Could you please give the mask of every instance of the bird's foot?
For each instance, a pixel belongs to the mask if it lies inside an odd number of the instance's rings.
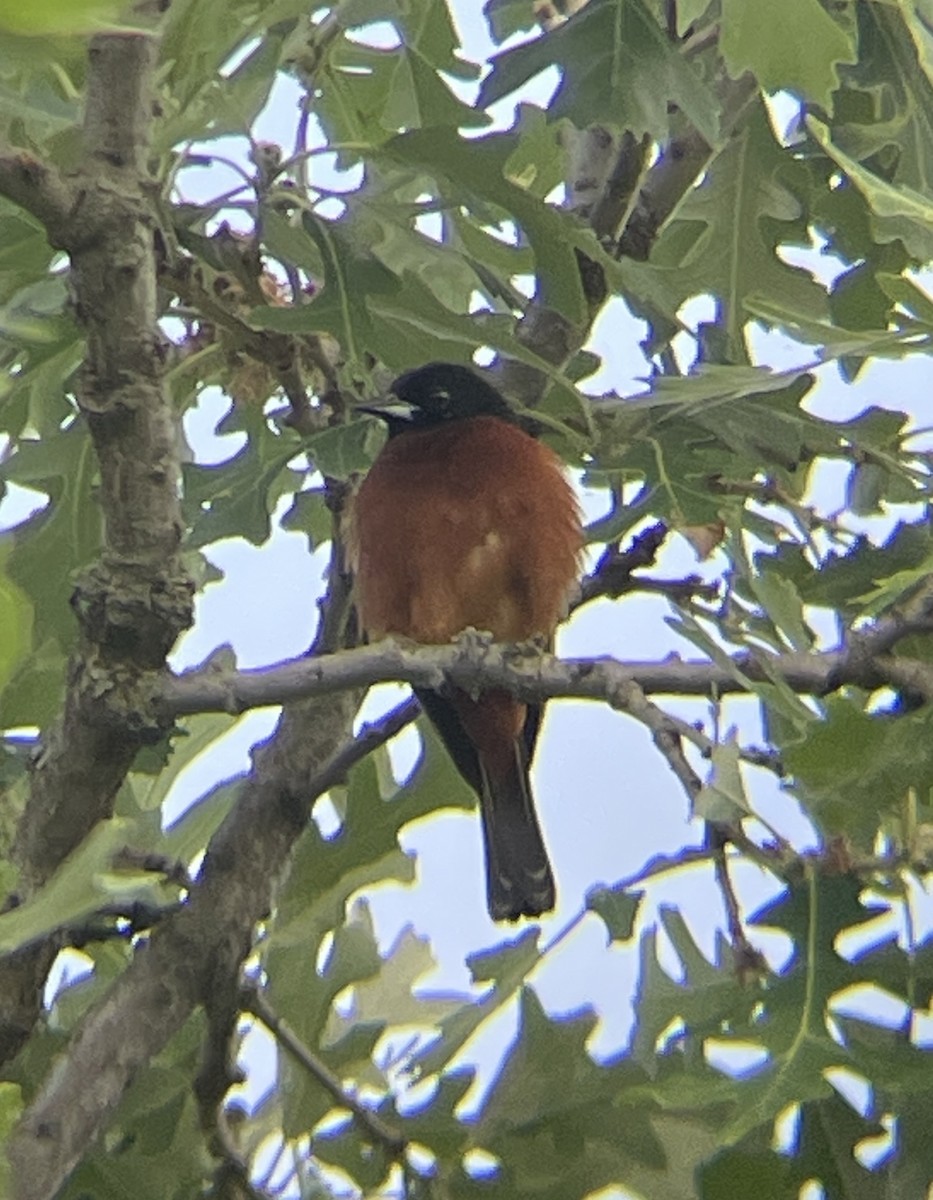
[[[468,655],[482,651],[495,644],[496,640],[493,634],[489,631],[479,630],[473,627],[468,627],[451,640],[455,645]]]
[[[537,659],[550,652],[549,640],[544,634],[534,636],[509,645],[509,658],[528,658]]]

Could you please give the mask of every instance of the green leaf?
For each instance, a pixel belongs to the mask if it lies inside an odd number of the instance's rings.
[[[278,63],[285,29],[270,27],[274,4],[264,5],[261,14],[249,0],[180,0],[168,9],[161,35],[161,59],[163,66],[160,118],[155,127],[155,142],[164,154],[188,138],[202,140],[207,129],[214,136],[225,133],[244,133],[251,114],[259,111],[274,79],[274,68]],[[229,65],[234,56],[240,60],[231,71]]]
[[[12,1180],[11,1169],[5,1149],[6,1144],[22,1113],[23,1103],[20,1087],[16,1083],[0,1082],[0,1191],[8,1195],[12,1193]]]
[[[505,976],[524,976],[539,956],[538,943],[539,930],[530,928],[513,940],[504,941],[492,949],[474,953],[467,957],[466,963],[473,983],[498,982]]]
[[[761,682],[752,679],[741,670],[735,658],[726,653],[718,641],[708,633],[706,629],[688,613],[682,611],[676,619],[670,618],[668,622],[676,631],[701,649],[716,664],[742,681],[743,687],[751,694],[757,695],[766,704],[779,712],[793,730],[803,729],[816,720],[814,714],[789,687],[772,664],[771,656],[761,651],[756,656],[756,663],[769,678],[769,682]]]
[[[0,727],[44,726],[57,711],[64,688],[66,657],[58,643],[49,639],[21,660],[16,667],[7,687],[0,696]]]
[[[101,1199],[132,1195],[140,1200],[178,1200],[196,1194],[205,1175],[206,1155],[191,1079],[196,1075],[206,1031],[204,1012],[199,1009],[146,1067],[138,1072],[109,1126],[113,1139],[89,1150],[61,1192],[62,1200],[75,1200],[92,1195]]]
[[[729,75],[738,80],[745,71],[751,71],[763,89],[771,92],[790,90],[832,112],[832,94],[839,84],[839,65],[857,62],[857,55],[853,34],[832,18],[818,0],[785,0],[779,7],[766,0],[722,0],[722,29],[720,44]]]
[[[27,596],[4,572],[3,565],[11,547],[8,542],[5,546],[0,543],[0,694],[4,690],[18,665],[30,651],[33,619],[33,608]]]
[[[384,787],[372,755],[351,771],[341,832],[326,840],[312,824],[297,845],[287,885],[279,899],[275,921],[266,945],[265,959],[274,1006],[309,1046],[325,1057],[338,1051],[340,1043],[325,1043],[325,1029],[333,1030],[333,1002],[344,984],[329,961],[321,975],[314,968],[326,937],[344,927],[347,901],[359,890],[388,882],[412,882],[414,863],[400,850],[397,837],[402,826],[444,805],[473,806],[476,797],[460,779],[434,734],[425,732],[423,756],[406,788]],[[332,1101],[305,1072],[286,1061],[283,1066],[286,1129],[295,1133],[308,1131],[330,1108]],[[383,964],[370,956],[366,960],[375,984]],[[384,1086],[383,1074],[370,1064],[368,1082]],[[368,920],[363,910],[357,909],[356,922]],[[355,936],[366,940],[365,931]]]
[[[705,15],[711,4],[711,0],[677,0],[677,33],[679,37],[685,37],[688,31]]]
[[[833,284],[830,293],[830,312],[835,323],[846,329],[867,330],[876,331],[887,327],[891,314],[891,299],[880,284],[875,263],[862,262],[839,276]]]
[[[360,981],[354,989],[349,1011],[332,1010],[323,1034],[323,1045],[332,1046],[344,1039],[355,1028],[361,1025],[431,1026],[458,1009],[469,1000],[467,996],[448,993],[419,995],[415,993],[415,985],[420,977],[435,969],[437,965],[427,939],[418,936],[411,926],[406,926],[377,965],[376,970]]]
[[[933,567],[933,556],[929,556],[917,566],[883,575],[873,581],[877,586],[853,598],[864,616],[878,616],[927,580]]]
[[[711,1163],[705,1164],[701,1170],[703,1200],[744,1200],[752,1195],[758,1200],[785,1200],[788,1196],[796,1194],[796,1190],[791,1190],[797,1181],[797,1172],[793,1161],[768,1152],[754,1153],[731,1147],[716,1154]]]
[[[880,512],[890,473],[880,464],[863,462],[855,465],[849,479],[846,491],[846,504],[856,515],[866,516]]]
[[[0,199],[0,301],[5,305],[23,289],[39,281],[47,280],[49,265],[55,253],[48,243],[44,228],[39,221],[5,199]],[[74,119],[74,109],[70,108],[62,120]]]
[[[750,582],[756,598],[765,610],[777,629],[785,636],[793,649],[804,651],[812,649],[814,637],[806,622],[801,598],[793,582],[778,573],[765,568],[752,576]]]
[[[719,1033],[728,1026],[741,1027],[747,1023],[759,999],[755,990],[736,987],[735,963],[731,949],[721,935],[717,938],[715,959],[712,963],[701,953],[680,912],[664,905],[659,912],[661,926],[673,945],[682,968],[682,978],[675,981],[662,965],[658,929],[647,929],[641,940],[639,972],[635,998],[636,1021],[631,1049],[632,1059],[649,1071],[654,1071],[659,1052],[658,1043],[666,1035],[670,1037],[672,1026],[681,1022],[689,1039],[699,1039]]]
[[[495,205],[516,219],[526,234],[534,254],[544,302],[576,322],[584,318],[585,306],[574,249],[585,244],[591,249],[593,239],[566,215],[508,177],[509,162],[522,141],[515,134],[497,134],[467,142],[458,142],[441,130],[423,130],[401,135],[385,145],[382,150],[394,160],[434,177],[447,198],[472,205],[478,202]]]
[[[289,460],[300,453],[300,447],[290,433],[274,436],[263,426],[254,426],[245,446],[230,459],[218,465],[206,466],[190,463],[182,464],[185,492],[184,509],[192,525],[188,543],[190,547],[200,547],[227,537],[242,536],[256,546],[266,541],[271,531],[271,515],[282,493],[296,490],[303,476],[285,467]]]
[[[341,222],[328,222],[306,215],[304,228],[319,246],[326,264],[325,287],[309,304],[255,308],[250,317],[254,325],[289,333],[328,332],[339,340],[350,360],[362,364],[362,347],[393,370],[403,370],[423,361],[442,360],[471,364],[477,347],[487,344],[506,356],[540,369],[553,383],[539,413],[541,419],[570,417],[589,428],[589,405],[566,378],[547,361],[525,348],[515,331],[515,318],[511,315],[449,310],[426,283],[410,272],[398,278],[370,254],[365,254]],[[361,469],[368,465],[376,448],[372,440],[376,427],[369,423],[317,435],[324,450],[339,450],[334,470]],[[542,216],[542,230],[553,218],[559,223],[566,218],[510,184],[505,191],[518,194]],[[405,147],[422,146],[433,136],[428,133],[404,140]],[[572,250],[564,246],[571,259],[577,288],[580,282]],[[240,505],[256,502],[238,492]],[[389,148],[404,144],[400,137]],[[195,468],[202,473],[211,468]]]
[[[899,812],[911,787],[925,798],[933,786],[933,718],[926,708],[895,718],[881,714],[869,715],[853,697],[833,696],[825,701],[826,719],[809,726],[803,739],[785,749],[785,764],[795,779],[812,818],[827,836],[845,835],[867,852],[886,815]]]
[[[544,1119],[582,1104],[586,1099],[598,1097],[604,1086],[600,1071],[585,1052],[585,1043],[594,1030],[597,1019],[593,1010],[583,1010],[559,1021],[550,1020],[533,990],[525,986],[521,993],[519,1032],[492,1094],[483,1109],[480,1125],[481,1137],[492,1140],[505,1128],[531,1129]],[[535,1062],[547,1065],[547,1070],[534,1069]],[[563,1081],[557,1088],[553,1084],[559,1079]]]
[[[917,26],[925,21],[917,3],[857,7],[859,62],[851,68],[843,68],[844,87],[837,91],[833,139],[851,158],[877,172],[890,183],[908,187],[922,196],[929,196],[933,179],[933,143],[928,135],[933,115],[933,88],[924,64],[926,49],[918,54]],[[852,222],[838,228],[847,261],[875,258],[875,249],[851,243]],[[825,199],[840,201],[840,189],[834,188]],[[883,91],[885,104],[878,109],[877,98]],[[836,16],[846,19],[846,9],[840,9]]]
[[[205,713],[186,717],[173,729],[167,757],[161,758],[154,774],[146,776],[137,769],[134,773],[136,783],[135,792],[140,811],[150,811],[160,809],[179,776],[202,752],[231,730],[238,720],[234,715],[219,713]],[[220,668],[219,656],[213,656],[211,663],[215,670]],[[231,654],[226,665],[231,669],[236,665]]]
[[[336,1131],[328,1129],[314,1138],[312,1143],[314,1156],[351,1177],[359,1187],[362,1195],[373,1195],[378,1190],[382,1192],[391,1163],[385,1147],[378,1143],[374,1143],[352,1122],[345,1129]]]
[[[660,376],[653,380],[651,390],[643,395],[617,403],[616,407],[626,411],[649,409],[671,410],[690,416],[709,411],[731,401],[746,401],[760,397],[763,403],[768,403],[768,397],[804,383],[812,383],[812,377],[806,368],[797,368],[781,372],[760,366],[701,364],[687,376]],[[612,412],[613,402],[606,402],[605,409]],[[714,419],[720,420],[720,413],[713,412]]]
[[[873,214],[872,224],[877,241],[885,242],[900,239],[915,258],[923,263],[933,258],[933,205],[926,196],[907,184],[891,183],[864,167],[834,143],[829,126],[811,116],[807,118],[807,127],[820,146],[835,162],[865,198]]]
[[[898,587],[892,582],[901,571],[911,586],[928,574],[933,560],[933,536],[926,522],[896,525],[889,537],[880,545],[874,545],[865,537],[857,538],[845,552],[827,555],[816,571],[797,548],[783,545],[772,557],[772,568],[792,579],[805,604],[836,608],[849,619],[864,612],[864,601],[859,599],[867,594],[878,611],[902,594],[906,585]],[[884,596],[873,594],[883,590]]]
[[[535,27],[537,23],[535,8],[535,0],[486,0],[483,10],[493,41],[500,44],[513,34]]]
[[[70,381],[84,354],[84,342],[73,336],[71,330],[58,326],[54,332],[62,336],[42,345],[34,345],[23,353],[24,361],[0,406],[0,422],[18,440],[27,424],[42,439],[53,438],[72,412],[65,395]]]
[[[741,770],[741,753],[736,729],[729,729],[725,740],[716,744],[711,751],[711,768],[709,776],[693,803],[693,815],[709,821],[734,824],[753,812],[753,807],[746,793],[744,780]]]
[[[160,895],[158,877],[146,872],[123,872],[114,867],[114,856],[133,841],[137,828],[136,823],[123,818],[112,818],[99,823],[83,842],[62,864],[42,888],[20,906],[0,915],[0,954],[8,954],[59,928],[77,924],[95,912],[105,903],[122,902],[128,905],[135,900],[152,900]]]
[[[786,264],[776,252],[780,244],[808,242],[803,198],[807,190],[806,177],[777,141],[762,101],[755,103],[729,142],[712,161],[702,182],[684,198],[675,217],[655,243],[649,263],[626,262],[623,270],[632,294],[654,301],[664,312],[673,313],[690,296],[711,293],[719,298],[725,310],[720,321],[733,362],[743,361],[743,327],[750,298],[764,296],[805,318],[822,319],[828,309],[825,291],[804,269]]]
[[[211,839],[239,798],[243,783],[243,777],[239,776],[217,784],[201,797],[165,830],[159,848],[171,860],[187,864],[206,848]]]
[[[846,1054],[835,1047],[829,1038],[802,1028],[788,1050],[775,1064],[770,1064],[753,1080],[747,1081],[743,1093],[743,1108],[723,1132],[723,1140],[728,1144],[738,1142],[753,1130],[774,1121],[788,1106],[806,1100],[822,1099],[830,1095],[831,1087],[826,1078],[827,1072],[845,1062]]]
[[[313,75],[319,94],[314,111],[332,142],[375,148],[401,129],[418,129],[437,126],[448,130],[487,125],[487,115],[459,100],[443,76],[474,79],[478,69],[458,54],[459,42],[447,4],[404,3],[385,5],[381,19],[391,21],[399,35],[401,44],[392,50],[361,45],[356,40],[343,38],[327,43],[323,64],[314,46],[309,55],[304,44],[295,47],[297,62]],[[349,16],[337,14],[341,23],[358,21],[351,8]],[[378,5],[368,5],[356,10],[378,12]]]
[[[331,539],[334,529],[334,518],[327,506],[325,492],[321,489],[307,489],[295,493],[291,507],[284,514],[281,521],[282,528],[288,531],[297,531],[306,534],[310,553],[314,551]]]
[[[323,278],[325,273],[325,264],[317,244],[302,225],[284,217],[273,208],[263,215],[263,240],[268,250],[284,264],[300,268],[312,279],[319,280]]]
[[[617,885],[612,887],[598,886],[591,889],[586,896],[586,907],[600,917],[606,925],[608,936],[608,943],[629,941],[633,935],[638,912],[645,894],[644,890],[631,890]]]
[[[0,478],[49,494],[49,506],[0,537],[0,541],[12,540],[12,550],[6,559],[6,573],[34,603],[34,643],[40,647],[48,638],[67,649],[77,634],[69,603],[74,584],[73,572],[91,561],[100,546],[101,516],[94,494],[97,466],[85,424],[76,421],[63,431],[39,440],[21,442],[16,451],[0,468]]]
[[[428,1101],[413,1111],[406,1111],[400,1121],[397,1108],[390,1119],[395,1126],[404,1123],[405,1134],[411,1139],[426,1146],[439,1156],[450,1157],[461,1153],[469,1147],[470,1133],[468,1124],[457,1117],[458,1108],[474,1082],[476,1073],[474,1068],[462,1067],[444,1074],[438,1081],[436,1090]]]
[[[474,983],[487,982],[493,984],[480,999],[463,1006],[440,1021],[440,1037],[425,1050],[415,1056],[413,1064],[423,1075],[433,1074],[451,1061],[481,1024],[510,1001],[542,956],[538,943],[540,930],[532,928],[513,941],[504,942],[491,950],[468,956],[466,962]]]
[[[843,328],[826,321],[814,320],[802,315],[790,304],[772,301],[764,296],[755,294],[747,298],[745,305],[748,314],[769,326],[782,327],[798,341],[822,346],[820,360],[827,361],[848,356],[893,358],[899,359],[924,350],[928,344],[933,344],[933,339],[915,326],[905,329],[860,331]]]
[[[569,118],[581,130],[593,124],[611,125],[665,141],[669,126],[669,105],[677,105],[712,146],[718,141],[718,106],[708,86],[671,44],[649,8],[642,0],[592,0],[551,32],[494,57],[492,73],[485,79],[477,104],[486,108],[553,64],[561,68],[562,82],[548,111],[550,119]]]
[[[30,36],[40,36],[70,34],[87,34],[111,28],[125,7],[124,0],[36,0],[25,8],[16,0],[0,0],[0,28],[15,34]]]
[[[421,129],[431,127],[477,127],[488,123],[487,116],[459,100],[430,63],[422,56],[417,47],[406,46],[400,50],[387,101],[382,113],[381,120],[388,130],[409,129]],[[426,14],[447,9],[445,5],[420,5],[421,13]]]
[[[365,920],[355,919],[338,928],[335,932],[331,950],[323,970],[335,994],[352,983],[368,979],[377,973],[382,964],[368,912]]]
[[[346,481],[351,475],[364,473],[368,470],[385,440],[385,431],[381,422],[369,419],[355,421],[326,430],[307,439],[304,445],[317,470],[327,477]],[[324,515],[320,514],[318,518],[318,533],[323,531]],[[329,513],[325,536],[330,536],[332,520]],[[296,506],[301,496],[310,493],[297,493],[295,502]]]
[[[478,1121],[477,1142],[498,1158],[502,1168],[495,1181],[483,1181],[488,1193],[498,1198],[529,1194],[549,1200],[582,1200],[612,1186],[661,1200],[685,1200],[696,1195],[693,1180],[698,1165],[716,1146],[715,1118],[685,1113],[683,1100],[676,1105],[677,1117],[663,1112],[647,1075],[620,1056],[598,1066],[586,1051],[586,1040],[594,1028],[595,1016],[586,1010],[556,1019],[548,1018],[530,988],[522,991],[518,1035]]]
[[[828,1007],[833,996],[856,981],[857,973],[838,951],[839,934],[872,920],[874,915],[859,904],[861,882],[850,876],[819,876],[810,864],[803,880],[752,916],[751,924],[773,926],[787,931],[794,939],[796,953],[789,967],[769,985],[762,998],[763,1011],[747,1029],[736,1028],[733,1035],[753,1037],[769,1052],[768,1064],[743,1083],[740,1106],[722,1133],[725,1144],[735,1144],[757,1127],[768,1126],[790,1104],[823,1099],[832,1094],[826,1073],[833,1068],[850,1065],[850,1054],[833,1039],[827,1026]]]
[[[820,1178],[829,1196],[856,1197],[866,1200],[884,1200],[887,1189],[884,1170],[873,1170],[861,1161],[858,1149],[866,1138],[884,1136],[884,1128],[870,1113],[867,1118],[860,1115],[838,1095],[834,1094],[818,1102],[808,1102],[801,1106],[798,1130],[798,1152],[791,1164],[796,1170],[801,1184],[809,1179]]]

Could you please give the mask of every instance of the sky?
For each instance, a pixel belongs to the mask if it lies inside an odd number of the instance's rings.
[[[702,842],[701,824],[690,819],[685,795],[644,728],[601,705],[555,700],[550,707],[534,765],[533,784],[558,881],[558,910],[541,922],[545,941],[556,938],[583,906],[586,891],[596,882],[612,883],[636,872],[651,856]],[[326,548],[310,555],[303,535],[277,530],[262,548],[235,539],[208,548],[208,556],[225,574],[197,600],[196,624],[175,649],[171,664],[179,669],[201,662],[217,645],[232,644],[240,667],[261,666],[302,652],[312,638],[327,557]],[[387,887],[369,897],[380,942],[387,949],[408,923],[430,939],[439,966],[423,983],[441,989],[466,987],[465,954],[515,935],[513,930],[492,924],[486,912],[480,831],[476,813],[442,813],[405,830],[402,846],[418,856],[417,888]],[[599,1057],[623,1047],[630,1029],[638,946],[607,947],[603,923],[591,914],[535,973],[534,984],[547,1009],[562,1014],[592,1003],[601,1017],[589,1047]],[[661,598],[635,595],[618,602],[599,601],[578,612],[558,634],[557,652],[569,656],[605,655],[643,659],[691,652],[664,621],[669,608]],[[833,365],[820,369],[808,406],[841,421],[872,404],[919,411],[929,384],[926,362],[874,363],[854,385],[844,385]],[[218,780],[247,769],[249,747],[271,731],[277,714],[266,710],[248,715],[181,774],[166,804],[166,820],[171,820]],[[594,327],[590,345],[605,359],[601,371],[584,385],[595,394],[609,387],[626,396],[643,390],[647,366],[637,346],[643,329],[618,300],[608,305]],[[701,947],[710,955],[723,920],[721,900],[708,870],[698,867],[652,884],[640,924],[654,921],[660,904],[678,904]],[[212,388],[185,420],[186,435],[200,463],[221,462],[237,451],[242,435],[218,436],[214,429],[230,403]],[[762,771],[747,773],[756,804],[770,823],[798,846],[813,844],[813,833],[795,800]],[[297,89],[283,82],[255,131],[259,139],[290,144],[297,108]],[[812,360],[812,351],[778,333],[755,328],[751,340],[755,360],[781,369]],[[653,573],[670,576],[697,573],[714,580],[726,565],[720,556],[699,564],[683,539],[670,538]],[[485,1081],[513,1035],[515,1013],[507,1013],[468,1046],[467,1059],[481,1063]],[[467,57],[482,61],[493,50],[476,0],[453,0]],[[777,892],[777,885],[750,863],[735,869],[736,887],[748,913]],[[756,704],[749,700],[728,700],[723,706],[723,727],[735,723],[746,741],[761,740]],[[826,513],[842,506],[845,472],[827,467],[813,480],[814,497]],[[181,185],[189,199],[219,193],[226,185],[223,167],[182,177]],[[253,1047],[246,1096],[256,1098],[270,1082],[271,1059]],[[410,730],[393,745],[393,761],[400,778],[410,769],[417,751],[417,735]],[[790,946],[782,936],[757,930],[752,937],[777,967],[786,962]],[[22,518],[36,500],[15,489],[0,509],[0,527]],[[369,719],[399,701],[402,688],[374,688],[363,712]],[[710,718],[705,701],[664,701],[667,710],[691,720]],[[557,81],[553,75],[532,82],[521,98],[544,103]],[[808,268],[829,279],[838,266],[815,250],[802,258]],[[688,327],[709,316],[709,302],[699,298],[682,313]],[[874,536],[882,536],[901,513],[863,523]],[[597,517],[606,501],[600,494],[582,495],[588,517]],[[227,138],[222,152],[245,161],[245,142]],[[517,96],[497,106],[496,118],[508,126]],[[829,641],[836,631],[823,615],[813,620]],[[681,334],[680,354],[690,356],[690,338]],[[315,161],[315,171],[327,171],[324,157]]]

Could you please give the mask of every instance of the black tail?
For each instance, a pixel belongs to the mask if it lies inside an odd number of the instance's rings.
[[[514,743],[514,755],[494,770],[481,756],[465,729],[457,709],[449,700],[435,692],[417,689],[417,694],[427,714],[440,734],[459,771],[479,796],[486,861],[488,911],[494,920],[516,921],[522,916],[535,917],[554,908],[556,887],[532,800],[528,771],[541,716],[539,707],[529,707],[522,739]]]
[[[514,769],[495,776],[481,765],[482,787],[480,794],[482,821],[486,858],[488,908],[492,919],[514,921],[523,916],[536,917],[552,909],[555,903],[555,887],[553,875],[532,801],[527,765],[520,747],[516,743]]]

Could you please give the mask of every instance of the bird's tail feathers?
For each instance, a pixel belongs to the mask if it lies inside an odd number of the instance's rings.
[[[482,783],[480,795],[483,832],[486,854],[488,908],[493,919],[514,921],[523,916],[536,917],[553,908],[555,903],[555,884],[547,852],[532,801],[526,756],[520,743],[516,742],[513,760],[494,769],[480,756]]]

